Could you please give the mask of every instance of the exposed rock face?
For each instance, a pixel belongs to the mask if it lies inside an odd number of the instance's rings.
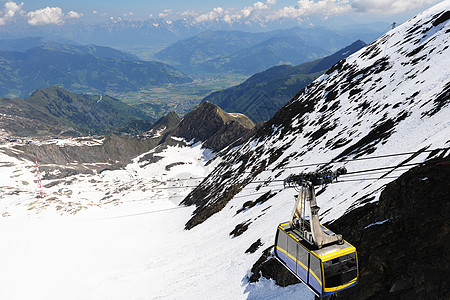
[[[247,135],[255,126],[253,122],[243,114],[233,114],[227,113],[217,106],[209,102],[205,102],[192,111],[184,117],[177,127],[163,138],[163,142],[170,142],[169,137],[181,137],[187,141],[200,142],[204,142],[204,146],[216,152],[221,150],[239,138]]]
[[[380,201],[354,210],[328,225],[331,229],[342,234],[345,239],[351,241],[358,251],[360,278],[357,286],[338,294],[339,299],[446,299],[450,291],[448,280],[450,276],[450,164],[448,156],[446,163],[434,163],[412,169],[387,186],[380,196]]]
[[[357,248],[360,275],[358,284],[354,287],[336,294],[338,299],[445,299],[449,292],[448,279],[450,275],[450,218],[450,156],[446,159],[414,168],[387,185],[377,202],[369,204],[351,211],[327,226],[332,230],[340,234]],[[264,253],[252,268],[251,281],[257,281],[262,276],[273,279],[282,286],[298,283],[297,279],[284,268],[275,258],[271,258],[269,253]]]
[[[143,133],[142,136],[148,138],[148,137],[153,138],[161,137],[162,138],[166,133],[171,131],[171,130],[175,129],[181,120],[181,118],[173,111],[168,114],[167,115],[162,117],[154,123],[149,131]]]
[[[71,144],[57,145],[59,144],[50,142],[39,144],[34,144],[20,145],[16,146],[12,149],[1,149],[9,155],[32,161],[37,157],[41,165],[41,171],[47,172],[43,179],[62,178],[69,175],[73,175],[79,173],[91,173],[95,171],[99,172],[105,169],[115,169],[123,167],[131,161],[131,159],[156,147],[160,139],[142,139],[113,135],[107,135],[102,140],[96,139],[74,139]],[[49,175],[51,171],[58,170],[57,175]]]

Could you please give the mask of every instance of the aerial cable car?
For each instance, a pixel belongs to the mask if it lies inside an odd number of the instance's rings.
[[[341,235],[335,233],[320,224],[314,186],[332,183],[338,176],[347,173],[346,168],[339,168],[334,172],[328,171],[324,172],[304,173],[287,177],[284,182],[288,186],[300,187],[296,202],[290,221],[280,224],[277,229],[275,241],[274,253],[276,258],[299,279],[305,284],[320,298],[329,296],[333,294],[356,285],[359,276],[356,248],[343,239]]]

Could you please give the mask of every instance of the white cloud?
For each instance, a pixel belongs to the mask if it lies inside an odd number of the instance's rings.
[[[351,6],[348,0],[322,0],[317,2],[309,0],[299,0],[298,5],[299,9],[303,11],[305,15],[325,15],[325,16],[342,14],[351,11]]]
[[[299,0],[296,6],[291,6],[285,7],[277,11],[273,14],[268,16],[268,19],[271,20],[287,18],[294,19],[300,19],[304,17],[315,15],[319,15],[323,17],[327,17],[331,15],[338,15],[350,12],[352,8],[348,0],[321,0],[317,1],[311,0]]]
[[[57,7],[45,7],[47,8],[40,9],[27,13],[28,20],[28,24],[34,26],[50,24],[58,24],[63,22],[62,17],[63,19],[64,15],[61,8]]]
[[[22,9],[23,5],[23,1],[19,4],[16,3],[11,1],[9,1],[4,4],[4,9],[1,11],[0,16],[0,25],[5,25],[8,21],[12,19],[16,16],[18,15],[22,15],[26,12]]]
[[[184,17],[194,17],[198,15],[199,14],[195,12],[190,10],[185,10],[187,11],[184,11],[178,14]]]
[[[362,13],[366,13],[370,14],[374,13],[389,14],[393,14],[405,12],[409,10],[413,10],[419,8],[432,4],[439,2],[441,0],[355,0],[352,4],[352,8],[356,11]]]
[[[221,20],[226,22],[231,23],[235,21],[247,19],[257,19],[260,15],[262,11],[269,9],[271,5],[275,4],[276,0],[268,0],[264,3],[259,1],[255,3],[251,6],[246,7],[238,11],[233,11],[225,10],[221,7],[214,8],[213,10],[207,13],[200,15],[195,20],[199,22],[212,21],[217,21]]]
[[[80,18],[84,15],[82,14],[77,12],[71,11],[68,12],[70,13],[67,13],[66,17],[69,18],[73,18],[75,19]]]
[[[28,24],[34,26],[44,25],[51,24],[60,24],[64,23],[64,19],[79,18],[83,15],[74,11],[70,11],[66,16],[60,7],[47,7],[26,13],[26,16],[28,19]]]
[[[203,14],[197,17],[196,20],[197,22],[201,22],[217,20],[222,18],[225,14],[225,10],[221,7],[217,7],[208,13],[204,14]]]

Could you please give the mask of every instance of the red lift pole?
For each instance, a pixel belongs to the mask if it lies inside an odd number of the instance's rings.
[[[39,159],[35,158],[36,167],[36,171],[38,184],[38,197],[43,198],[44,198],[44,194],[41,179],[41,175],[39,169],[38,160]]]

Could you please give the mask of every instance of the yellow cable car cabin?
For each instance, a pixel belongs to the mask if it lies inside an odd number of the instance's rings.
[[[325,297],[356,285],[358,277],[358,265],[356,248],[328,229],[320,224],[318,214],[319,208],[316,203],[314,185],[318,185],[332,182],[338,175],[347,173],[343,167],[334,172],[312,173],[292,175],[286,179],[285,183],[302,185],[290,221],[279,225],[277,229],[275,241],[275,257],[298,278],[305,284],[319,297]],[[310,213],[309,220],[306,216],[308,209]]]

